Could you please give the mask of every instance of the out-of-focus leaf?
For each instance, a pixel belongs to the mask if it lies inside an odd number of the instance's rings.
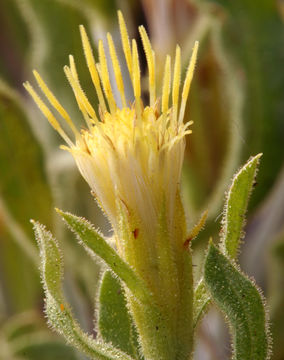
[[[13,217],[21,226],[27,234],[32,234],[29,222],[30,218],[36,217],[46,223],[50,224],[51,215],[50,213],[52,202],[50,191],[44,171],[42,151],[35,138],[27,122],[26,116],[19,104],[4,90],[0,86],[0,131],[1,135],[0,150],[0,195],[9,211]]]
[[[189,111],[186,116],[190,116],[194,121],[192,129],[194,135],[189,137],[185,155],[184,180],[184,186],[191,216],[198,210],[205,207],[209,209],[209,217],[216,216],[216,212],[220,209],[222,198],[229,180],[238,164],[242,139],[241,111],[243,102],[240,82],[236,75],[233,63],[229,61],[228,55],[223,43],[221,35],[222,24],[219,19],[214,19],[205,33],[200,34],[201,43],[189,104]]]
[[[24,359],[31,360],[39,360],[37,359],[46,360],[63,359],[74,360],[78,359],[74,350],[66,345],[54,339],[50,339],[50,335],[48,333],[38,334],[42,336],[40,336],[36,333],[29,336],[23,336],[19,339],[13,343],[11,345],[14,354]]]
[[[32,310],[21,313],[9,318],[2,326],[1,330],[3,335],[7,338],[8,341],[12,341],[17,338],[23,336],[21,335],[29,334],[41,328],[39,327],[43,325],[43,319],[39,312]]]
[[[204,280],[212,298],[219,308],[223,311],[229,322],[233,339],[233,360],[268,360],[270,351],[268,327],[263,300],[256,286],[244,275],[211,243],[208,252],[205,263],[204,274]]]
[[[9,359],[13,360],[22,359],[35,360],[39,359],[52,360],[58,357],[73,360],[77,359],[73,349],[69,347],[62,342],[51,333],[47,331],[43,316],[39,312],[33,311],[28,311],[23,313],[20,313],[8,319],[1,327],[1,335],[9,354]],[[2,359],[1,355],[3,355],[0,350],[0,358]]]
[[[27,53],[29,46],[27,29],[14,0],[2,0],[0,3],[0,34],[1,32],[0,41],[0,76],[11,85],[21,87],[24,80],[24,70],[25,64],[23,60]]]
[[[86,24],[87,20],[80,8],[84,7],[83,3],[79,6],[72,6],[72,1],[69,5],[68,1],[44,0],[39,1],[35,0],[28,0],[29,5],[36,19],[37,26],[41,29],[43,46],[45,47],[45,56],[39,60],[36,55],[32,60],[32,64],[29,64],[30,74],[31,75],[32,66],[37,68],[50,88],[56,95],[66,108],[71,115],[75,122],[82,117],[77,108],[76,102],[63,70],[63,66],[69,63],[69,54],[73,54],[75,61],[79,76],[83,89],[86,91],[91,102],[97,104],[95,93],[89,73],[85,62],[79,29],[80,24]],[[59,19],[65,19],[65,21],[55,21]],[[37,51],[41,51],[40,46]]]
[[[4,306],[3,312],[5,312],[6,316],[11,314],[16,313],[38,306],[38,300],[40,292],[39,282],[40,282],[37,269],[34,262],[31,261],[22,250],[15,241],[4,224],[0,224],[0,280],[3,291],[2,295]]]
[[[32,234],[29,219],[34,216],[50,224],[51,220],[50,212],[52,201],[50,192],[43,167],[43,157],[41,149],[28,125],[26,116],[20,104],[12,93],[1,83],[0,90],[0,130],[1,134],[0,149],[0,191],[1,223],[1,268],[2,273],[1,280],[6,289],[5,296],[7,311],[11,312],[24,310],[38,302],[37,297],[39,293],[38,276],[35,265],[37,258],[35,246],[32,241]]]
[[[83,2],[93,8],[99,12],[98,15],[102,15],[107,19],[113,20],[116,16],[116,1],[114,0],[85,0],[81,2]]]
[[[99,312],[98,325],[100,334],[105,341],[112,344],[116,347],[132,356],[133,358],[140,359],[139,354],[137,338],[137,334],[135,329],[127,307],[124,291],[119,281],[110,271],[106,271],[103,277],[100,289],[99,300]]]
[[[246,100],[244,116],[244,122],[246,126],[246,141],[243,147],[243,151],[245,158],[252,153],[264,152],[262,164],[263,170],[259,177],[259,183],[252,203],[255,204],[263,198],[272,184],[283,162],[284,156],[283,148],[284,126],[283,120],[284,116],[284,105],[283,101],[284,85],[284,74],[283,70],[284,56],[284,26],[280,14],[277,1],[265,0],[260,1],[248,0],[213,0],[227,10],[227,18],[223,33],[227,49],[239,62],[246,86],[245,96]]]
[[[270,308],[271,318],[271,326],[273,342],[273,353],[272,360],[283,360],[284,356],[283,337],[284,339],[284,276],[283,278],[284,270],[284,234],[283,234],[273,247],[271,257],[270,255],[269,270],[269,295],[268,299]]]

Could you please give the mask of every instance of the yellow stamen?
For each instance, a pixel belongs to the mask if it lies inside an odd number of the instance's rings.
[[[75,80],[79,82],[79,79],[75,63],[74,58],[72,55],[69,55],[69,59],[70,69],[73,76]]]
[[[180,79],[181,71],[181,53],[180,48],[177,44],[176,50],[175,61],[174,70],[173,85],[172,94],[173,118],[173,123],[176,124],[177,122],[177,113],[179,98]]]
[[[134,38],[132,41],[132,50],[133,50],[132,54],[133,74],[132,72],[133,78],[133,88],[134,92],[135,100],[138,116],[139,118],[141,115],[141,105],[140,101],[141,93],[140,71],[139,60],[138,55],[137,44]]]
[[[80,25],[80,31],[83,47],[86,60],[89,71],[98,96],[99,103],[103,112],[107,111],[106,110],[106,106],[104,98],[101,87],[99,75],[96,66],[91,46],[87,35],[85,29],[83,25]]]
[[[118,17],[120,30],[122,43],[123,48],[126,61],[131,80],[132,78],[132,54],[130,45],[129,38],[125,22],[122,14],[121,11],[118,11]]]
[[[170,88],[171,76],[171,59],[169,55],[167,55],[165,66],[163,83],[162,98],[162,113],[166,113],[168,109],[169,99]]]
[[[103,86],[104,91],[110,108],[111,114],[112,112],[113,114],[116,109],[116,104],[114,99],[110,81],[106,57],[102,40],[101,41],[100,39],[98,48],[99,52],[100,70],[101,79]]]
[[[87,125],[88,125],[89,129],[91,126],[91,122],[86,109],[82,101],[80,95],[79,97],[78,93],[73,90],[74,94],[75,97],[79,108],[82,113]],[[79,82],[78,74],[77,71],[74,59],[75,58],[71,55],[69,55],[69,59],[70,69],[72,75],[75,80]]]
[[[195,66],[197,57],[197,53],[199,44],[196,40],[193,50],[192,54],[188,68],[182,94],[182,98],[180,111],[179,118],[179,124],[181,124],[183,120],[185,111],[185,108],[190,88],[191,83],[193,76]]]
[[[153,50],[152,49],[151,44],[146,31],[144,27],[140,25],[139,30],[142,41],[147,62],[148,66],[149,76],[149,82],[150,102],[150,106],[154,106],[154,104],[156,100],[156,94],[155,69],[155,54]]]
[[[72,68],[73,71],[67,66],[64,67],[64,71],[69,82],[72,88],[76,98],[79,107],[82,112],[86,111],[95,122],[99,122],[98,121],[95,111],[90,103],[87,98],[81,87],[77,78],[76,79],[77,75],[76,68],[73,67],[74,66],[74,62],[70,62],[72,63]],[[92,124],[88,121],[87,120],[87,124],[91,129]]]
[[[115,48],[114,43],[112,37],[110,33],[109,34],[108,32],[107,37],[109,48],[110,54],[112,62],[116,80],[117,86],[120,93],[123,107],[126,107],[126,102],[124,89],[124,85],[121,71],[120,67]]]
[[[59,102],[52,92],[50,90],[39,74],[35,69],[33,73],[35,77],[38,84],[43,92],[50,103],[58,112],[62,117],[68,124],[73,132],[76,136],[76,137],[80,136],[79,132],[78,131],[74,125],[68,113],[67,112]]]
[[[71,148],[74,145],[62,128],[59,123],[49,109],[42,100],[32,87],[29,82],[26,82],[23,84],[25,88],[29,93],[41,111],[47,119],[49,122],[54,128],[61,136]]]

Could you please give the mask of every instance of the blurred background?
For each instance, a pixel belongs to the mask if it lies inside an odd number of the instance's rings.
[[[81,178],[70,154],[59,149],[62,140],[46,121],[23,89],[22,81],[31,80],[32,70],[37,69],[79,126],[81,120],[62,68],[68,61],[68,54],[74,54],[82,84],[92,102],[96,104],[96,99],[85,63],[77,25],[84,24],[91,38],[95,54],[98,39],[105,39],[107,30],[112,33],[120,56],[123,63],[116,10],[123,10],[131,36],[138,39],[137,25],[143,24],[147,29],[157,56],[158,69],[164,68],[165,54],[174,54],[176,42],[182,47],[183,72],[188,62],[194,41],[199,40],[201,45],[186,117],[194,120],[193,134],[188,138],[183,176],[183,197],[190,225],[194,224],[204,209],[210,209],[207,226],[193,244],[195,272],[197,280],[209,235],[217,242],[226,190],[234,173],[252,155],[263,152],[260,169],[250,202],[245,236],[241,250],[240,260],[243,270],[253,277],[263,290],[270,311],[274,353],[272,360],[284,360],[284,354],[284,137],[284,1],[266,0],[80,0],[0,0],[0,360],[18,360],[85,359],[47,328],[43,312],[43,295],[39,274],[39,255],[29,220],[33,218],[45,224],[55,234],[64,250],[65,270],[65,292],[82,327],[94,335],[95,300],[101,270],[78,245],[71,233],[64,228],[54,210],[55,206],[87,218],[109,236],[109,225],[98,209],[90,194],[89,188]],[[230,358],[230,345],[227,327],[219,313],[213,307],[199,326],[195,360],[218,360]],[[142,75],[147,76],[144,54],[140,50]],[[157,82],[161,83],[162,73],[158,73]]]

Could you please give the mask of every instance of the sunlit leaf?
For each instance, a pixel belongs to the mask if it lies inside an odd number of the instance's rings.
[[[98,325],[100,334],[105,341],[111,343],[116,347],[128,354],[137,359],[141,358],[139,354],[138,348],[137,333],[135,329],[126,303],[125,294],[120,282],[110,271],[106,271],[103,277],[100,289],[99,300]]]
[[[105,360],[131,359],[130,357],[109,345],[97,342],[89,335],[83,332],[78,323],[73,317],[70,306],[66,301],[62,292],[62,288],[63,265],[61,253],[57,242],[50,233],[42,225],[34,222],[34,228],[37,240],[40,248],[41,264],[41,272],[45,295],[45,309],[49,322],[54,329],[65,337],[66,341],[71,344],[91,358]]]
[[[233,360],[268,360],[270,351],[269,342],[268,324],[266,317],[266,312],[261,294],[253,282],[240,272],[240,270],[235,266],[210,242],[208,253],[206,258],[204,276],[205,283],[213,300],[225,315],[229,323],[232,335],[233,345]]]

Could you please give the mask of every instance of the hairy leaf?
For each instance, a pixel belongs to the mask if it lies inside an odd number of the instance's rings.
[[[244,225],[248,202],[250,194],[253,188],[259,160],[262,155],[261,153],[250,159],[248,161],[237,173],[233,178],[232,185],[230,186],[226,202],[224,208],[223,224],[221,242],[221,251],[232,259],[235,259],[237,255],[240,242],[243,234],[242,230]],[[203,279],[202,278],[195,290],[194,299],[194,325],[196,326],[198,322],[206,311],[210,302],[210,296],[206,289]]]
[[[234,177],[230,188],[225,206],[223,221],[222,238],[222,249],[225,254],[234,260],[237,256],[240,240],[243,235],[242,231],[244,225],[248,202],[250,194],[254,185],[257,168],[260,158],[263,154],[259,154],[250,159],[239,171]]]
[[[111,272],[107,270],[103,277],[100,289],[99,300],[99,312],[98,325],[100,334],[105,341],[112,344],[116,347],[135,358],[140,359],[138,347],[137,333],[127,307],[124,291],[119,281]]]
[[[63,262],[58,244],[54,237],[42,225],[34,222],[34,228],[37,240],[40,248],[41,264],[41,272],[45,295],[45,309],[49,322],[54,329],[65,337],[68,342],[91,358],[93,359],[108,360],[131,359],[129,356],[107,344],[97,342],[90,336],[83,332],[76,320],[74,319],[69,305],[66,301],[62,292],[61,284],[63,273]]]
[[[63,218],[67,224],[77,235],[85,248],[92,255],[96,255],[105,261],[105,262],[126,285],[138,300],[149,303],[152,303],[152,297],[145,283],[121,257],[117,253],[94,228],[91,223],[84,219],[63,211],[57,209],[57,211]]]
[[[196,327],[199,321],[202,317],[206,311],[209,305],[211,300],[210,295],[207,290],[204,281],[204,279],[202,278],[195,289],[194,293],[193,312],[193,324],[194,328]]]
[[[269,340],[267,320],[262,296],[252,281],[244,275],[211,243],[210,243],[205,265],[204,280],[212,298],[219,308],[224,312],[229,323],[232,334],[233,344],[233,360],[267,360],[269,357]]]

